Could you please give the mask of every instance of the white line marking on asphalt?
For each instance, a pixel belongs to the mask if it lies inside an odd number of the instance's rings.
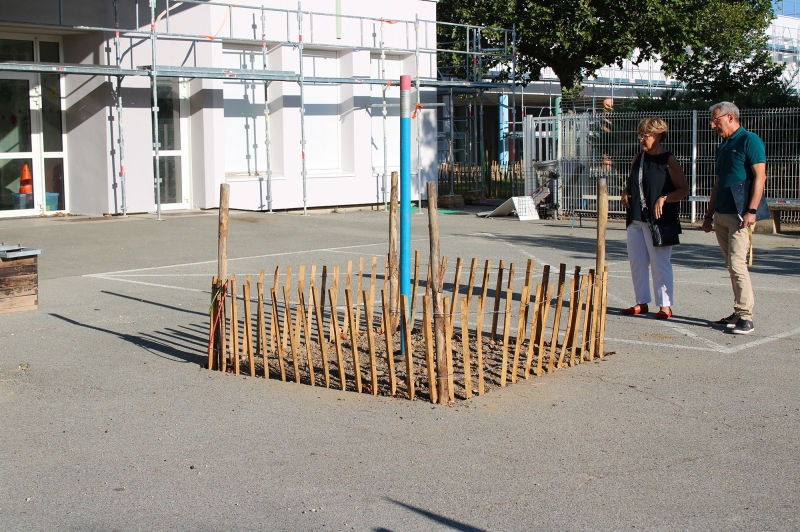
[[[634,340],[615,338],[610,338],[606,337],[605,342],[617,342],[658,347],[663,347],[681,349],[697,350],[701,351],[720,352],[719,350],[707,347],[692,346],[676,344],[667,344],[663,343]]]
[[[800,328],[798,328],[793,330],[778,334],[762,338],[737,346],[729,348],[725,348],[722,352],[727,353],[733,353],[752,347],[784,338],[800,334]]]
[[[149,286],[167,288],[188,291],[206,293],[210,294],[210,290],[197,289],[160,284],[137,281],[115,277],[109,277],[97,274],[83,276],[86,277],[90,277],[98,279],[108,280]]]

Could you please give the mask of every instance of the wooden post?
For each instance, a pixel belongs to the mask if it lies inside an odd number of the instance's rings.
[[[228,372],[227,363],[227,349],[226,304],[226,296],[229,285],[229,280],[225,279],[219,279],[220,288],[218,300],[218,309],[219,315],[217,325],[218,359],[218,370],[224,372]]]
[[[596,272],[594,278],[594,285],[592,288],[592,303],[590,332],[588,340],[588,357],[589,361],[594,360],[596,344],[596,334],[599,323],[599,312],[602,305],[602,272]]]
[[[472,383],[470,353],[469,332],[468,328],[469,308],[468,298],[464,297],[461,302],[461,330],[462,350],[464,373],[465,396],[466,400],[472,397]]]
[[[450,306],[451,310],[450,319],[450,326],[453,327],[455,322],[459,300],[460,290],[460,277],[463,264],[463,259],[458,256],[456,263],[456,267],[453,284],[453,289]]]
[[[267,380],[268,378],[268,359],[266,345],[266,319],[264,305],[263,282],[259,282],[257,285],[258,311],[257,330],[257,346],[262,357],[264,368],[264,375]]]
[[[298,295],[304,295],[305,283],[305,265],[300,265],[298,272]]]
[[[216,351],[215,347],[216,343],[216,321],[218,312],[217,308],[218,306],[217,302],[219,286],[218,276],[214,276],[212,280],[210,322],[209,333],[208,356],[207,369],[214,370],[216,366],[216,358],[214,355]]]
[[[330,378],[327,351],[327,342],[325,338],[323,323],[323,315],[322,308],[319,302],[319,297],[316,286],[312,285],[311,288],[312,302],[314,306],[317,328],[317,337],[320,348],[325,384],[326,388],[330,388]]]
[[[419,280],[419,270],[420,254],[419,250],[415,250],[414,257],[414,270],[412,282],[412,293],[411,300],[410,321],[412,330],[414,329],[415,321],[416,305]]]
[[[354,374],[356,385],[356,389],[358,393],[362,393],[361,369],[357,341],[357,333],[355,332],[354,317],[352,311],[352,297],[350,289],[346,287],[345,292],[346,309],[345,312],[345,321],[350,331],[352,358],[353,360]]]
[[[434,355],[434,342],[432,329],[429,312],[430,304],[430,296],[426,295],[423,298],[423,306],[422,329],[425,342],[427,367],[428,373],[429,395],[432,403],[437,403],[438,399]]]
[[[277,353],[276,348],[279,347],[278,341],[279,335],[278,331],[279,327],[277,319],[277,313],[274,307],[271,316],[270,339],[270,348],[274,355]],[[278,265],[274,273],[274,280],[273,287],[271,290],[277,292],[279,285],[279,271],[280,267]]]
[[[535,291],[535,299],[533,315],[530,332],[527,357],[524,375],[525,379],[528,379],[530,374],[536,342],[536,333],[538,326],[539,317],[541,310],[543,295],[543,289],[541,284],[537,284]]]
[[[372,257],[371,271],[370,290],[370,301],[374,301],[375,288],[376,284],[377,270],[377,257]]]
[[[335,329],[337,328],[336,323],[338,323],[338,314],[335,303],[333,303],[333,289],[329,289],[329,300],[331,303],[331,312],[330,310],[331,319],[329,323],[330,329],[330,334],[333,338],[336,351],[338,367],[342,391],[346,390],[346,378],[342,350],[341,339],[338,331],[334,334]]]
[[[284,286],[284,300],[285,316],[284,320],[285,326],[285,334],[289,337],[294,373],[296,382],[300,384],[300,376],[298,358],[298,353],[299,347],[297,344],[296,338],[292,321],[290,302],[290,294],[288,286]]]
[[[542,295],[542,303],[547,293],[547,288],[549,285],[550,265],[546,263],[543,267],[541,283],[544,288]],[[546,323],[542,323],[541,318],[538,323],[536,331],[536,344],[538,345],[542,336],[544,333],[544,328],[546,328]],[[540,319],[543,312],[543,306],[540,310]]]
[[[580,274],[581,270],[581,266],[575,266],[573,277],[573,282],[571,290],[568,329],[568,333],[565,337],[565,347],[562,352],[572,348],[574,344],[574,333],[577,323],[578,325],[579,312],[580,308],[576,309],[575,305],[579,300],[580,291],[582,279]]]
[[[286,372],[283,357],[283,350],[281,344],[277,340],[278,333],[273,330],[273,336],[275,336],[276,342],[276,353],[279,365],[281,379],[284,383],[286,380]],[[273,322],[274,326],[277,327],[279,323],[278,308],[278,292],[274,287],[271,291]],[[286,322],[284,318],[284,329]]]
[[[528,259],[527,261],[525,278],[524,280],[524,284],[528,289],[528,300],[525,301],[524,311],[525,313],[524,319],[526,324],[529,316],[529,301],[532,284],[535,263],[533,259]]]
[[[470,309],[471,307],[471,300],[473,296],[474,284],[477,265],[477,259],[472,257],[468,279],[467,295],[466,295],[468,302]]]
[[[572,330],[574,318],[574,309],[577,296],[578,286],[578,276],[574,275],[570,281],[570,299],[567,317],[567,321],[563,343],[560,351],[560,355],[556,364],[557,369],[563,368],[565,355],[571,344]]]
[[[606,319],[607,307],[608,279],[608,267],[604,265],[604,270],[602,280],[602,286],[600,308],[599,324],[598,329],[597,346],[596,350],[599,358],[603,358],[604,354],[603,350],[604,348],[604,335]]]
[[[489,280],[491,265],[491,261],[486,259],[484,268],[483,279],[481,287],[481,296],[479,296],[483,299],[484,307],[485,307],[486,298],[487,298]]]
[[[578,337],[579,331],[583,322],[581,318],[582,307],[586,296],[588,276],[585,275],[580,277],[580,285],[577,305],[575,311],[575,316],[574,318],[575,324],[572,332],[569,367],[575,366],[576,360],[575,356],[578,345]]]
[[[390,309],[388,303],[388,295],[383,289],[381,292],[382,308],[382,327],[385,339],[388,368],[390,384],[390,391],[393,397],[396,393],[396,378],[393,343],[393,336],[390,325]]]
[[[505,387],[507,378],[508,366],[508,345],[510,329],[512,305],[513,299],[513,288],[511,285],[513,278],[510,274],[509,279],[509,286],[507,289],[503,333],[502,356],[500,382],[500,387]]]
[[[332,309],[338,307],[338,288],[339,266],[334,266],[332,288],[329,292],[329,300]],[[330,341],[333,341],[333,334],[339,335],[338,312],[335,314],[331,313]]]
[[[492,326],[490,339],[494,341],[495,339],[498,321],[500,306],[504,265],[504,261],[500,259],[495,292],[494,305],[494,312],[492,318]]]
[[[449,319],[445,319],[445,348],[446,364],[447,386],[447,395],[450,401],[455,401],[454,374],[454,368],[452,354],[452,343],[453,329],[450,323]],[[449,316],[450,312],[448,299],[444,299],[444,311],[446,316]]]
[[[521,347],[524,342],[526,334],[527,316],[527,303],[529,300],[529,287],[526,283],[522,288],[521,299],[519,309],[516,339],[512,366],[511,379],[511,383],[516,383],[518,374],[518,369]]]
[[[478,302],[476,332],[476,346],[478,375],[478,394],[483,395],[485,390],[484,381],[484,367],[482,347],[482,339],[485,304],[485,297],[479,295]]]
[[[389,279],[389,300],[392,318],[392,331],[394,331],[399,319],[398,311],[399,301],[399,274],[398,259],[399,255],[398,202],[398,172],[394,171],[391,174],[390,205],[389,218],[389,265],[388,269]],[[408,197],[403,199],[408,202]]]
[[[373,395],[378,395],[377,365],[374,338],[374,334],[372,322],[372,310],[368,296],[368,291],[364,290],[362,294],[363,301],[366,312],[366,329],[369,351],[369,358],[371,382],[372,391]]]
[[[357,281],[357,294],[361,294],[362,290],[363,273],[364,263],[364,258],[360,256],[359,263],[359,269]],[[355,316],[355,320],[357,331],[360,335],[360,302],[357,296],[356,301]],[[364,303],[365,309],[367,308],[366,300]],[[370,301],[370,306],[372,305],[372,301]],[[370,321],[372,318],[370,316]]]
[[[430,272],[429,278],[432,282],[431,289],[432,293],[434,336],[434,341],[436,358],[437,380],[437,395],[439,404],[447,404],[449,395],[448,387],[446,382],[447,368],[445,350],[445,325],[442,289],[442,277],[439,270],[440,262],[439,234],[437,204],[437,192],[436,183],[428,182],[427,187],[430,248],[430,256],[429,260]]]
[[[230,185],[224,182],[220,187],[219,217],[218,230],[218,277],[221,283],[225,283],[227,279],[228,233],[229,209]]]
[[[230,352],[233,359],[235,375],[239,375],[240,368],[239,365],[239,350],[238,327],[238,305],[236,289],[236,275],[231,275],[231,297],[230,320],[231,325],[230,344]]]
[[[322,310],[323,316],[324,319],[325,300],[327,293],[327,288],[328,266],[323,265],[322,269],[320,291],[319,295],[320,299],[319,304]],[[324,327],[321,322],[320,326],[320,332],[324,331]],[[324,342],[324,334],[320,338],[320,343]]]
[[[559,335],[560,321],[562,312],[563,298],[565,287],[566,264],[561,263],[559,269],[558,285],[557,292],[558,294],[554,319],[553,329],[551,337],[550,347],[548,361],[547,372],[550,373],[555,370],[555,358]]]
[[[304,293],[300,291],[300,287],[298,287],[297,320],[302,323],[305,342],[305,347],[310,383],[311,387],[315,386],[315,371],[311,351],[311,338],[312,334],[310,328],[310,322],[307,317],[305,301],[304,300]],[[313,289],[313,285],[311,285],[311,289]],[[311,310],[309,306],[309,311]]]
[[[255,377],[255,369],[253,347],[252,320],[250,302],[251,292],[250,288],[251,284],[251,278],[248,274],[243,288],[244,302],[244,322],[246,347],[250,376]]]
[[[587,298],[585,306],[585,310],[583,326],[580,345],[581,352],[580,361],[588,360],[588,351],[586,343],[588,336],[590,339],[589,332],[594,296],[595,272],[592,268],[589,271],[587,282]]]
[[[551,284],[547,290],[547,294],[543,301],[543,309],[540,315],[541,328],[542,332],[539,343],[538,355],[536,371],[536,376],[541,376],[544,356],[546,350],[545,347],[546,326],[551,302],[554,286]],[[543,294],[544,292],[544,285],[543,287]]]
[[[409,306],[408,295],[402,294],[400,297],[402,332],[404,335],[405,347],[406,379],[407,389],[410,401],[415,399],[414,365],[413,358],[413,346],[408,311]]]
[[[602,278],[605,264],[606,242],[606,233],[608,217],[608,197],[607,182],[605,177],[599,177],[597,184],[597,251],[595,272],[598,277]]]
[[[284,316],[284,320],[283,327],[281,335],[281,347],[284,353],[287,351],[287,345],[288,337],[287,337],[289,329],[286,324],[287,319],[291,320],[291,313],[289,313],[288,318],[285,312]],[[292,269],[290,265],[286,270],[286,283],[285,288],[289,290],[289,293],[291,293],[291,277]]]

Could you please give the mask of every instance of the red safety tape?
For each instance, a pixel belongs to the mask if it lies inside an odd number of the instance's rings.
[[[417,110],[419,110],[423,109],[423,106],[419,103],[418,102],[415,106],[415,107],[414,111],[412,115],[412,119],[415,119],[417,116]]]

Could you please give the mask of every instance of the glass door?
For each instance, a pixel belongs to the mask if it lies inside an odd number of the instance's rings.
[[[34,74],[16,73],[0,73],[0,217],[37,214],[45,198],[40,187],[41,158],[38,143],[38,131],[33,115],[38,106],[37,86]]]
[[[191,206],[190,189],[187,182],[188,170],[188,157],[184,157],[188,143],[186,119],[186,102],[184,92],[184,84],[176,78],[164,78],[158,80],[157,85],[157,124],[160,147],[159,154],[160,196],[163,210],[187,209]]]

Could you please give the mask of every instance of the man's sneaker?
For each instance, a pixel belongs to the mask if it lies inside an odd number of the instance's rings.
[[[754,331],[754,325],[752,320],[739,319],[732,330],[733,334],[747,335]]]
[[[718,325],[722,325],[728,328],[732,328],[736,326],[736,325],[739,320],[739,316],[735,312],[729,316],[713,322]]]

